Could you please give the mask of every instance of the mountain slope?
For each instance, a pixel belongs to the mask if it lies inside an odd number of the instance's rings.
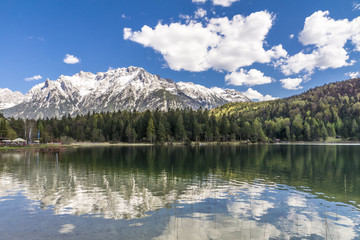
[[[354,140],[360,139],[360,78],[332,83],[312,89],[302,94],[283,99],[264,102],[240,103],[229,103],[212,110],[216,116],[228,115],[237,117],[240,127],[249,129],[249,131],[258,132],[263,140],[265,136],[271,139],[296,140],[313,140],[326,139],[328,136]],[[253,139],[259,139],[257,135]]]
[[[10,91],[12,90],[5,88],[7,89],[0,89],[0,109],[3,109],[10,108],[20,103],[24,100],[24,96],[21,92],[15,91],[17,92]]]
[[[153,110],[157,108],[163,110],[170,108],[185,108],[189,107],[196,109],[200,107],[207,108],[213,108],[229,102],[240,101],[250,101],[249,99],[236,90],[215,88],[211,89],[196,84],[180,82],[179,83],[148,73],[144,69],[135,67],[129,67],[110,70],[106,72],[100,72],[96,74],[85,72],[81,72],[72,76],[61,76],[56,81],[46,80],[46,82],[34,86],[25,96],[25,100],[21,103],[13,107],[3,110],[4,115],[23,118],[36,118],[57,117],[69,114],[73,116],[77,114],[85,114],[88,112],[114,111],[127,109],[132,110],[143,111],[148,109]]]
[[[356,106],[360,105],[360,78],[343,81],[335,82],[311,89],[301,94],[282,99],[261,102],[241,103],[228,103],[214,109],[212,111],[218,115],[227,114],[243,114],[247,112],[252,112],[259,117],[265,117],[265,115],[271,112],[271,116],[276,117],[289,117],[292,113],[296,113],[306,115],[314,115],[322,112],[326,110],[332,111],[332,108],[337,108],[341,110],[345,110],[344,107],[348,107],[346,113],[350,113]],[[336,114],[332,114],[336,117]]]

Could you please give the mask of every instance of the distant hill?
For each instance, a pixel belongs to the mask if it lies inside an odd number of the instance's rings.
[[[256,124],[260,124],[265,136],[271,139],[294,140],[315,140],[338,136],[347,139],[358,140],[360,136],[360,78],[327,84],[323,86],[312,89],[302,94],[282,99],[263,102],[239,103],[231,103],[223,105],[213,110],[213,113],[218,116],[223,115],[236,115],[241,125],[246,128],[245,123],[252,125],[255,120]]]

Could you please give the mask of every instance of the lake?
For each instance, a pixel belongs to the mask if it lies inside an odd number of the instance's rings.
[[[175,146],[163,147],[151,146],[145,147],[127,146],[70,148],[60,153],[36,152],[0,152],[0,239],[360,239],[360,145],[251,145],[246,146],[201,146],[195,147]]]

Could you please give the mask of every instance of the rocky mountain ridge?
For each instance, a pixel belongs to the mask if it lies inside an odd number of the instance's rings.
[[[134,110],[141,111],[158,109],[163,110],[170,108],[185,108],[190,107],[194,109],[203,108],[213,108],[229,102],[242,102],[250,100],[240,92],[232,89],[208,88],[197,84],[186,82],[175,82],[169,79],[164,79],[157,75],[150,74],[142,68],[136,67],[128,67],[108,70],[107,72],[100,72],[96,74],[82,71],[72,76],[66,76],[62,75],[55,81],[47,79],[46,81],[35,86],[26,94],[22,96],[18,95],[18,102],[13,103],[9,102],[2,104],[2,111],[5,116],[19,118],[34,118],[59,117],[70,114],[72,116],[79,114],[84,114],[95,111],[95,112],[125,110]]]

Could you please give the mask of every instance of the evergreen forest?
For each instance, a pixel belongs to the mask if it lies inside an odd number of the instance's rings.
[[[360,140],[360,79],[353,79],[345,81],[333,83],[312,89],[302,94],[283,99],[262,102],[230,103],[212,110],[204,109],[174,109],[139,112],[131,110],[114,112],[89,113],[72,117],[70,115],[59,118],[43,119],[23,119],[5,118],[0,113],[0,137],[16,138],[17,137],[28,138],[30,128],[32,140],[36,140],[40,131],[40,142],[47,142],[59,141],[68,142],[82,141],[103,142],[156,143],[173,142],[222,142],[235,141],[258,142],[293,141],[324,141],[330,138],[356,141]]]

